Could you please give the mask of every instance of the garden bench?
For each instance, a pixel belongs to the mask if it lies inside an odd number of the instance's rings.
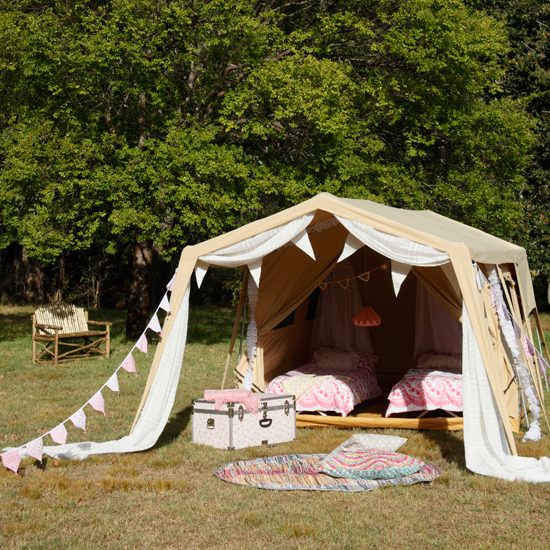
[[[31,317],[32,321],[32,359],[34,363],[51,360],[55,366],[60,362],[100,355],[108,358],[110,354],[110,322],[97,322],[88,320],[88,312],[71,304],[57,302],[39,307]],[[89,330],[89,326],[104,326],[105,330]],[[59,352],[62,346],[63,352]]]

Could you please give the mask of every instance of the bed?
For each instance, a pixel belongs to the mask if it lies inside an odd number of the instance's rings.
[[[441,409],[448,412],[453,416],[458,416],[454,413],[463,411],[462,392],[462,369],[460,356],[445,354],[422,354],[418,360],[414,368],[409,370],[401,380],[394,385],[388,397],[390,402],[385,414],[386,418],[395,413],[422,411],[421,417],[429,411]]]
[[[266,392],[277,394],[288,394],[296,396],[296,410],[304,412],[335,412],[345,417],[361,402],[377,397],[383,393],[378,385],[374,368],[378,358],[372,354],[356,350],[345,351],[332,348],[322,348],[315,353],[311,362],[296,369],[276,377],[267,385]]]

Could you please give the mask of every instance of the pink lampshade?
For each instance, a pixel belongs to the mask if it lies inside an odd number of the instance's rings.
[[[372,326],[377,326],[381,324],[381,320],[380,316],[376,313],[372,307],[368,306],[363,308],[353,317],[353,324],[359,326],[363,326],[367,327]]]

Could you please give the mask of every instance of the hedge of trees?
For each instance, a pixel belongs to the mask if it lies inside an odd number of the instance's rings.
[[[118,0],[114,1],[2,0],[0,12],[0,93],[0,291],[4,300],[39,301],[61,297],[94,305],[128,307],[128,336],[140,334],[151,304],[165,284],[182,248],[309,198],[321,191],[408,208],[427,208],[526,246],[534,269],[544,277],[548,274],[548,87],[549,6],[541,0],[463,2],[459,0]],[[210,286],[212,300],[231,296],[232,280]]]

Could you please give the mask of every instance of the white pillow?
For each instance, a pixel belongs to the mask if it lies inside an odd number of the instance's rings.
[[[314,353],[315,366],[325,369],[338,370],[351,370],[356,368],[359,360],[359,354],[355,351],[347,351],[329,348],[321,348]]]
[[[335,449],[321,461],[321,464],[344,451],[358,451],[372,448],[382,450],[394,452],[398,450],[407,440],[407,438],[377,434],[355,434]]]
[[[417,361],[417,368],[426,369],[437,369],[458,371],[462,370],[462,358],[460,355],[446,354],[435,354],[425,353],[420,356]]]

